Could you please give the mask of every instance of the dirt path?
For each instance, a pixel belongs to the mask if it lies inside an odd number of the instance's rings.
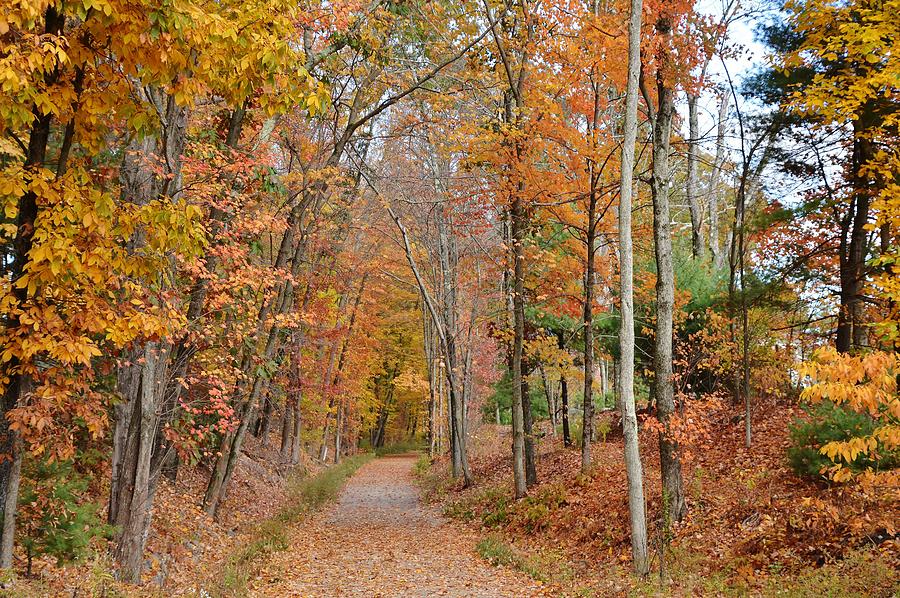
[[[292,532],[291,547],[269,563],[260,577],[252,582],[252,596],[282,596],[325,597],[348,596],[382,597],[425,597],[438,596],[487,598],[541,596],[539,586],[527,578],[505,569],[492,567],[473,552],[477,538],[446,521],[420,503],[412,478],[413,456],[376,459],[363,467],[349,482],[336,505],[306,520]]]

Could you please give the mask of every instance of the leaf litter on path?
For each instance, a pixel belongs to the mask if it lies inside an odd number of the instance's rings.
[[[490,566],[474,552],[477,537],[470,532],[460,529],[421,504],[412,477],[412,468],[416,457],[401,456],[378,459],[366,465],[352,478],[334,506],[303,521],[290,534],[291,548],[274,556],[251,584],[253,597],[353,597],[430,597],[435,596],[493,598],[543,596],[541,585],[514,571]]]

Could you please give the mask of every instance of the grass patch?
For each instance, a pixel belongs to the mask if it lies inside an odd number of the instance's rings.
[[[418,485],[422,492],[423,499],[428,502],[440,502],[445,496],[448,490],[453,485],[454,480],[444,468],[440,467],[433,463],[427,453],[422,453],[414,466],[414,474]]]
[[[246,596],[248,582],[262,562],[273,553],[286,550],[289,546],[288,533],[290,525],[297,523],[308,513],[316,510],[336,498],[346,482],[359,468],[374,457],[370,452],[346,458],[339,464],[326,469],[316,476],[309,478],[300,477],[288,480],[286,504],[274,515],[257,526],[251,533],[248,540],[227,558],[223,573],[208,591],[215,596]]]
[[[424,443],[419,441],[409,441],[385,446],[377,448],[374,452],[378,456],[397,455],[424,451],[426,447]]]
[[[494,566],[500,566],[512,568],[521,571],[537,581],[544,583],[548,581],[549,575],[545,572],[543,560],[528,556],[523,556],[497,535],[490,535],[480,541],[476,546],[476,552]]]
[[[900,586],[900,574],[892,562],[890,555],[871,549],[853,550],[842,560],[819,567],[809,567],[796,571],[784,571],[776,562],[765,570],[755,570],[741,559],[733,559],[717,570],[711,569],[708,562],[699,554],[691,554],[689,550],[674,550],[667,568],[672,577],[661,581],[654,571],[646,580],[630,579],[635,583],[630,594],[636,597],[670,595],[741,597],[748,596],[800,598],[834,598],[893,597]],[[625,586],[630,572],[623,568],[607,577],[619,577]]]
[[[421,479],[429,475],[431,471],[431,459],[428,454],[422,453],[415,463],[413,473],[416,478]]]

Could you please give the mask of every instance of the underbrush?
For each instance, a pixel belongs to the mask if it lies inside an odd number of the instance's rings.
[[[476,546],[476,552],[483,558],[493,565],[513,568],[521,571],[538,581],[545,582],[546,578],[541,570],[533,564],[529,558],[521,555],[501,538],[495,535],[491,535],[480,541]]]
[[[686,470],[685,483],[690,511],[662,552],[665,579],[660,581],[660,549],[655,527],[651,530],[653,576],[639,581],[631,573],[624,465],[621,461],[621,437],[610,433],[606,443],[595,444],[594,467],[588,476],[579,474],[579,449],[564,449],[558,439],[544,439],[538,461],[539,484],[522,500],[514,500],[507,447],[471,460],[475,486],[466,489],[449,475],[446,459],[431,464],[426,457],[416,467],[425,498],[439,506],[447,517],[471,524],[487,536],[478,546],[478,553],[493,563],[521,570],[551,586],[559,595],[722,596],[900,596],[900,537],[896,536],[897,493],[868,491],[855,485],[822,484],[819,465],[809,459],[804,472],[795,470],[786,455],[792,446],[807,445],[811,455],[834,434],[842,434],[853,421],[809,415],[796,420],[813,424],[791,434],[782,417],[762,412],[754,419],[755,441],[751,452],[742,447],[742,430],[726,412],[718,420],[714,442],[704,446]],[[644,464],[650,521],[660,511],[658,458],[650,451]],[[554,561],[541,567],[539,555],[557,550]],[[641,440],[644,446],[653,446],[656,437],[644,429]],[[571,580],[552,571],[567,568],[578,572]],[[878,462],[882,466],[891,462],[887,455]]]
[[[361,466],[375,457],[372,453],[365,453],[347,458],[339,464],[326,469],[314,477],[299,477],[288,480],[287,491],[288,498],[284,507],[273,516],[260,524],[249,534],[249,538],[228,558],[221,576],[216,579],[206,591],[212,596],[243,596],[247,594],[247,584],[261,563],[271,554],[286,550],[289,546],[288,533],[291,525],[296,524],[308,513],[315,511],[336,498],[346,482]]]
[[[786,453],[791,467],[797,475],[817,480],[825,479],[823,472],[834,463],[819,450],[829,442],[843,442],[855,438],[863,438],[871,436],[878,426],[876,420],[866,414],[848,410],[828,402],[813,406],[805,406],[806,417],[796,418],[789,427],[791,444]],[[878,450],[879,457],[876,461],[866,453],[862,453],[846,464],[853,471],[858,472],[866,469],[885,470],[894,469],[900,466],[900,450]]]
[[[443,514],[451,518],[466,521],[479,520],[485,528],[510,528],[532,534],[544,530],[550,523],[554,515],[566,502],[566,489],[562,484],[554,483],[539,486],[523,499],[516,501],[512,498],[510,490],[504,486],[492,486],[447,503],[443,509]]]
[[[636,583],[633,589],[633,596],[649,596],[687,595],[694,596],[749,596],[804,598],[849,598],[862,597],[891,598],[900,588],[900,574],[888,554],[872,549],[862,549],[849,552],[844,559],[821,567],[807,567],[788,576],[775,562],[765,569],[757,569],[743,559],[733,559],[713,571],[708,562],[697,554],[679,550],[673,551],[668,569],[672,576],[662,580],[654,575]],[[618,567],[608,575],[610,579],[620,578],[627,581],[630,572],[624,567]]]

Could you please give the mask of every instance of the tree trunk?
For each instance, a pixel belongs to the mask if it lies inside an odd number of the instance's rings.
[[[619,254],[621,317],[619,338],[620,342],[621,365],[619,375],[629,508],[632,537],[632,553],[635,570],[639,576],[646,576],[649,571],[646,522],[642,475],[634,397],[634,319],[633,296],[633,250],[631,226],[632,208],[632,183],[637,126],[638,83],[640,66],[640,41],[642,0],[631,0],[628,34],[628,66],[625,108],[624,137],[622,146],[619,214]]]
[[[687,165],[687,178],[686,193],[690,211],[692,232],[692,256],[695,260],[701,257],[705,243],[703,238],[701,205],[698,195],[698,179],[697,170],[699,154],[699,137],[698,96],[693,94],[688,94],[689,130]]]
[[[288,461],[290,457],[291,438],[292,428],[292,423],[294,412],[294,406],[290,399],[286,396],[282,420],[280,449],[279,450],[282,461]]]
[[[593,333],[594,261],[596,237],[596,214],[597,200],[596,179],[594,175],[592,164],[589,196],[585,276],[584,281],[583,330],[584,349],[583,356],[584,365],[583,376],[584,384],[581,465],[581,471],[586,474],[591,468],[591,443],[593,432],[593,372],[594,368]]]
[[[302,446],[302,422],[300,405],[301,403],[301,395],[298,391],[294,406],[293,427],[290,458],[290,462],[295,465],[299,463],[300,459],[300,454]]]
[[[342,438],[342,428],[344,423],[343,418],[343,404],[339,402],[336,414],[335,437],[335,442],[333,462],[336,464],[340,463]]]
[[[264,400],[263,409],[259,419],[258,428],[256,432],[256,435],[259,439],[262,446],[268,446],[268,437],[271,426],[272,415],[274,408],[274,403],[269,393],[266,393]]]
[[[422,313],[423,339],[423,349],[426,365],[426,371],[429,391],[428,410],[427,434],[429,449],[429,457],[433,458],[435,456],[437,443],[436,442],[437,427],[435,423],[437,415],[436,402],[436,397],[434,363],[434,341],[430,322],[425,307],[421,305]]]
[[[657,72],[658,107],[653,130],[653,158],[651,187],[654,217],[655,256],[657,269],[655,347],[653,359],[654,367],[654,393],[657,417],[663,428],[659,435],[659,445],[662,477],[663,501],[668,511],[669,521],[680,522],[685,512],[685,506],[681,468],[677,442],[673,439],[670,429],[670,419],[675,410],[674,399],[673,360],[674,271],[669,202],[669,157],[671,126],[674,109],[674,90],[667,84],[661,67]],[[657,31],[669,38],[671,32],[670,25],[666,19],[660,19],[656,26]]]
[[[551,433],[555,438],[556,434],[555,425],[556,427],[556,410],[554,394],[544,366],[540,363],[539,368],[547,402],[549,420],[551,427]]]
[[[716,152],[715,161],[710,179],[708,191],[709,247],[715,269],[720,270],[724,265],[724,253],[720,242],[719,221],[719,202],[720,198],[719,183],[726,155],[726,145],[725,140],[727,117],[729,108],[730,94],[724,91],[720,96],[716,141]]]
[[[524,218],[522,200],[517,193],[513,199],[510,214],[510,230],[513,267],[513,284],[510,289],[512,296],[514,335],[512,357],[512,405],[513,467],[516,499],[526,496],[527,491],[527,478],[525,457],[525,435],[522,384],[522,370],[524,331]]]
[[[465,379],[460,378],[459,350],[457,346],[458,332],[458,308],[457,295],[458,263],[458,250],[455,238],[452,233],[452,222],[449,214],[445,214],[444,208],[440,207],[436,212],[442,305],[441,316],[445,338],[444,347],[445,375],[454,382],[448,384],[450,411],[451,448],[454,477],[462,477],[467,486],[473,482],[469,467],[466,437],[465,412],[466,391],[464,387]]]
[[[569,420],[569,400],[568,385],[566,376],[562,373],[560,381],[561,407],[561,416],[564,447],[572,447],[572,441]]]
[[[522,376],[523,424],[525,443],[526,484],[529,489],[537,484],[535,440],[533,430],[533,415],[531,404],[529,386],[527,375]]]
[[[156,488],[162,467],[169,460],[172,448],[163,433],[167,424],[176,416],[179,383],[173,381],[174,373],[169,368],[173,345],[171,341],[165,339],[158,341],[138,342],[130,352],[128,363],[119,368],[119,391],[125,402],[114,409],[116,420],[113,440],[124,444],[114,448],[109,506],[110,523],[117,527],[115,556],[121,568],[121,576],[126,582],[139,583],[143,564],[143,553],[149,531]],[[159,138],[147,138],[136,146],[137,152],[127,152],[121,168],[122,197],[141,205],[162,196],[176,202],[181,194],[181,168],[187,133],[189,109],[177,104],[173,96],[155,88],[148,88],[145,96],[161,116]],[[147,169],[144,161],[154,154],[166,170],[158,176]],[[145,242],[142,231],[137,231],[129,243],[129,249],[137,252]]]
[[[10,431],[13,436],[7,444],[10,448],[8,471],[6,475],[4,491],[2,537],[0,541],[0,569],[10,569],[13,563],[15,528],[17,509],[17,501],[21,477],[21,471],[23,456],[21,442],[17,433]]]
[[[868,232],[866,228],[869,219],[870,197],[868,178],[861,170],[871,161],[873,150],[870,139],[865,138],[866,127],[862,116],[854,122],[854,135],[851,179],[853,186],[853,197],[843,226],[840,248],[839,280],[840,284],[840,308],[837,327],[836,350],[845,353],[865,346],[867,342],[863,311],[863,287],[865,280],[865,264],[868,251]]]
[[[438,406],[438,415],[437,422],[439,423],[438,432],[438,451],[443,452],[447,429],[445,425],[445,406],[446,402],[445,397],[444,376],[438,375],[438,390],[437,394]]]

